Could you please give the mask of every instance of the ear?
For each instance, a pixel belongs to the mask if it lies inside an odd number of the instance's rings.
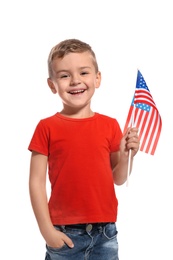
[[[96,77],[96,88],[99,88],[101,83],[101,73],[102,72],[98,71]]]
[[[52,93],[56,94],[57,92],[57,91],[51,78],[48,78],[47,81],[48,85],[52,92]]]

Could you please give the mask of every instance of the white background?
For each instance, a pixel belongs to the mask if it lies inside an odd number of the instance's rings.
[[[117,225],[119,232],[118,236],[120,260],[173,260],[172,241],[173,226],[172,199],[173,195],[172,182],[172,135],[173,130],[172,117],[172,95],[173,39],[172,34],[173,30],[172,1],[134,0],[115,0],[99,1],[89,0],[85,1],[75,0],[11,1],[0,2],[0,31],[1,35],[0,46],[0,85],[1,90],[0,99],[1,123],[0,133],[1,139],[0,208],[1,207],[0,221],[1,255],[4,255],[3,259],[38,260],[43,260],[45,253],[45,244],[39,232],[30,204],[28,188],[29,165],[30,153],[27,148],[36,125],[40,119],[53,114],[61,109],[61,102],[57,96],[52,94],[47,85],[47,59],[49,51],[56,43],[67,38],[77,38],[87,42],[94,48],[102,75],[102,85],[96,92],[92,104],[93,110],[117,118],[123,129],[135,87],[137,68],[141,71],[162,117],[163,126],[159,142],[154,156],[139,152],[134,161],[134,166],[128,187],[124,185],[116,188],[119,201],[119,212]]]

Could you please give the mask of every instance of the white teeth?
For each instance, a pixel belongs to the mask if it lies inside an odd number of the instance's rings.
[[[78,90],[74,91],[70,91],[71,94],[83,93],[85,91],[83,90]]]

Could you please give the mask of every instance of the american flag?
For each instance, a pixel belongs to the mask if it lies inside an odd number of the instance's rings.
[[[152,96],[140,71],[138,69],[137,76],[136,87],[134,96],[130,107],[125,125],[124,130],[124,134],[125,132],[129,126],[134,126],[138,128],[139,130],[138,135],[139,133],[140,145],[140,151],[154,155],[157,146],[161,131],[162,126],[162,122],[161,117]]]

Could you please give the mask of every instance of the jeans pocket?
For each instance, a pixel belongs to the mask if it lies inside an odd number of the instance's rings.
[[[47,251],[52,252],[58,252],[62,250],[67,247],[65,243],[63,246],[59,247],[52,247],[48,245],[46,245]]]
[[[110,240],[117,237],[118,232],[116,226],[116,224],[115,223],[112,223],[108,224],[104,227],[103,232],[104,236],[108,239]]]

